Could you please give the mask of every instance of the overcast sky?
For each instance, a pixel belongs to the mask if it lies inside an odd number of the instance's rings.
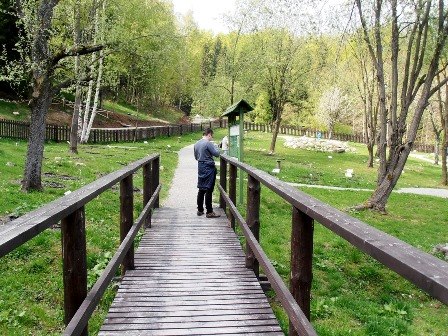
[[[171,0],[174,6],[174,12],[177,14],[184,15],[191,11],[195,21],[201,29],[209,30],[216,34],[219,33],[227,33],[229,32],[223,18],[223,14],[232,14],[234,11],[236,0]],[[334,15],[332,15],[335,8],[340,8],[341,4],[348,1],[346,0],[321,0],[316,2],[317,6],[314,8],[323,22],[331,21]]]
[[[185,15],[190,9],[193,13],[193,16],[200,28],[213,31],[215,34],[220,32],[227,33],[228,30],[222,17],[224,14],[232,12],[235,5],[235,0],[221,0],[217,1],[207,0],[171,0],[174,6],[175,13]]]

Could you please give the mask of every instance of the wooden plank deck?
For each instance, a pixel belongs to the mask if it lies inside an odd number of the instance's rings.
[[[225,215],[214,220],[196,216],[195,210],[191,208],[159,208],[154,214],[152,228],[146,230],[135,255],[135,270],[127,272],[122,282],[99,335],[218,335],[284,335],[253,272],[245,268],[244,253],[237,237],[229,227],[229,223]]]

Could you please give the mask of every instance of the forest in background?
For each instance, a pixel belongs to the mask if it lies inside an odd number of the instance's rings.
[[[250,117],[257,122],[268,123],[275,119],[275,96],[284,95],[283,122],[291,125],[306,126],[331,130],[336,126],[341,131],[362,131],[365,126],[364,116],[363,73],[370,66],[365,56],[367,51],[355,19],[351,2],[336,8],[323,4],[317,13],[306,12],[298,19],[300,8],[291,1],[238,1],[238,7],[225,18],[232,33],[215,35],[198,27],[191,14],[184,17],[176,17],[171,2],[160,0],[70,0],[59,3],[55,9],[52,27],[50,49],[64,50],[73,45],[95,45],[102,43],[107,46],[102,53],[103,73],[100,84],[101,97],[128,103],[143,111],[163,105],[178,107],[187,115],[219,116],[232,102],[244,99],[257,109]],[[0,12],[0,33],[2,80],[0,88],[2,95],[27,97],[30,93],[29,76],[30,59],[26,58],[27,41],[15,14],[14,0],[2,1]],[[430,143],[434,140],[434,127],[440,126],[436,96],[422,122],[421,142]],[[77,76],[75,56],[62,61],[55,73],[55,80],[62,82]],[[80,56],[80,72],[98,72],[100,56],[88,55]],[[88,94],[89,82],[83,84],[84,97]],[[76,94],[73,85],[63,90]],[[28,7],[40,1],[27,0]],[[310,1],[301,5],[307,8],[314,3]],[[320,15],[320,21],[311,15]]]

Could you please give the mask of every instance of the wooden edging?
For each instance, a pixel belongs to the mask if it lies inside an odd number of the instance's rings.
[[[68,336],[76,336],[82,333],[98,303],[108,286],[121,262],[132,245],[139,230],[144,223],[151,209],[154,205],[160,192],[161,186],[160,183],[147,204],[146,205],[122,242],[111,260],[84,300],[66,328],[63,335]]]
[[[67,195],[61,197],[36,210],[26,214],[0,227],[0,258],[37,235],[52,225],[65,218],[77,210],[109,188],[124,178],[134,173],[144,165],[158,158],[160,154],[154,154],[135,162],[122,169],[109,174]]]
[[[296,302],[283,281],[275,269],[245,221],[228,195],[222,187],[218,185],[221,194],[233,216],[240,226],[253,253],[262,267],[272,286],[276,293],[278,298],[295,328],[301,335],[318,335]]]
[[[241,169],[283,198],[293,206],[329,229],[359,249],[410,281],[430,295],[448,305],[448,263],[418,249],[400,240],[338,210],[310,196],[266,173],[225,155],[220,155],[224,160]]]

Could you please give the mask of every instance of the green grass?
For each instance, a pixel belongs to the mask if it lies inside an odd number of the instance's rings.
[[[201,138],[199,133],[178,137],[162,138],[143,143],[132,143],[108,145],[80,145],[78,156],[68,154],[68,144],[49,143],[45,146],[43,171],[45,192],[22,193],[20,188],[27,142],[0,139],[0,155],[2,202],[0,202],[0,216],[19,216],[61,196],[68,190],[72,191],[151,153],[161,153],[161,166],[162,200],[166,197],[177,161],[177,150]],[[63,297],[60,230],[56,226],[44,232],[2,258],[0,265],[0,335],[60,335],[63,328]],[[89,287],[96,280],[119,245],[119,189],[115,186],[86,205],[87,256]],[[114,295],[115,284],[109,287],[99,307],[91,319],[89,325],[90,334],[95,335],[103,321]],[[142,206],[142,195],[138,191],[135,195],[135,219]],[[142,186],[141,170],[135,175],[134,185],[141,190]]]
[[[154,121],[172,123],[178,123],[183,116],[182,112],[174,108],[166,107],[155,108],[150,111],[139,111],[132,105],[122,102],[121,103],[105,100],[103,103],[103,109],[126,115],[128,115],[141,120],[150,121]],[[11,120],[25,121],[29,121],[30,110],[27,104],[11,102],[0,100],[0,118]],[[64,94],[65,99],[74,100],[73,96],[68,94]],[[19,112],[19,115],[14,115],[13,112]]]
[[[23,121],[27,121],[29,116],[29,107],[24,104],[17,103],[0,100],[0,118],[2,118],[10,120]],[[19,112],[19,114],[17,115],[13,114],[13,112]]]
[[[417,289],[411,284],[353,247],[318,223],[315,223],[312,298],[312,322],[319,335],[446,335],[448,320],[448,308]],[[0,156],[2,201],[0,205],[0,215],[21,215],[59,197],[67,190],[74,190],[145,155],[157,152],[161,153],[161,166],[162,198],[166,197],[169,185],[177,160],[176,151],[200,137],[199,133],[182,137],[164,138],[147,143],[132,143],[108,145],[81,145],[79,156],[68,155],[66,144],[46,144],[44,168],[46,188],[44,193],[21,193],[20,186],[27,143],[0,139]],[[53,227],[4,257],[0,266],[0,335],[59,335],[63,328],[61,255],[59,229]],[[269,173],[275,166],[277,158],[283,158],[280,179],[290,182],[368,188],[375,187],[376,169],[364,168],[368,154],[361,145],[355,145],[356,153],[331,154],[289,149],[282,147],[283,141],[279,139],[276,156],[266,155],[270,139],[268,134],[250,132],[245,139],[245,161]],[[435,244],[448,242],[446,199],[393,193],[388,204],[388,215],[381,215],[372,211],[352,212],[351,215],[430,254]],[[119,235],[118,192],[116,187],[88,204],[86,209],[87,225],[89,284],[93,282],[110,257],[110,252],[117,248]],[[289,274],[291,206],[265,188],[262,188],[261,221],[261,244],[281,276],[286,282]],[[437,187],[440,176],[440,168],[411,158],[399,186]],[[342,210],[365,201],[371,193],[363,192],[301,188],[307,193]],[[114,294],[113,284],[90,322],[90,334],[95,335],[101,324]],[[287,317],[272,294],[271,301],[284,329],[287,330]],[[348,167],[356,170],[354,179],[346,179],[343,173]],[[224,135],[226,130],[217,130],[214,137],[217,143]],[[141,195],[136,193],[136,210],[141,210]],[[141,173],[136,174],[135,185],[141,189]],[[54,189],[50,185],[63,187]]]
[[[318,223],[315,223],[311,312],[312,324],[320,335],[446,335],[448,323],[448,307],[433,299],[399,276],[360,251]],[[271,135],[253,132],[247,135],[245,145],[245,161],[268,172],[275,168],[277,159],[284,159],[279,178],[288,182],[305,183],[351,187],[375,188],[376,170],[364,168],[368,153],[358,144],[356,153],[331,154],[283,148],[283,140],[279,139],[276,156],[266,155]],[[430,254],[436,244],[448,242],[448,210],[445,199],[418,195],[392,194],[388,206],[388,215],[382,215],[372,211],[352,212],[351,215]],[[291,206],[266,188],[262,188],[260,243],[286,283],[289,275],[291,218]],[[439,187],[440,168],[411,158],[406,167],[406,172],[398,186]],[[363,202],[370,196],[371,192],[314,189],[303,187],[304,192],[341,210]],[[272,300],[276,314],[283,328],[287,330],[287,317],[273,296]],[[355,169],[355,178],[350,180],[345,178],[343,173],[346,168]],[[240,208],[244,214],[244,203]]]
[[[245,139],[245,162],[267,172],[271,172],[276,166],[277,160],[281,160],[281,171],[278,178],[287,182],[345,187],[374,189],[376,185],[376,177],[377,165],[376,161],[373,169],[366,166],[368,157],[365,145],[361,144],[350,143],[356,152],[334,153],[318,152],[301,149],[292,150],[283,146],[283,141],[281,134],[277,141],[276,151],[275,155],[269,155],[268,151],[271,135],[259,132],[249,132]],[[408,187],[442,187],[440,183],[441,171],[440,166],[433,165],[415,158],[409,157],[405,170],[397,184],[397,188]],[[353,178],[346,178],[344,174],[347,169],[354,169]]]
[[[135,107],[129,104],[123,103],[119,103],[107,100],[106,99],[103,103],[103,108],[107,110],[112,111],[123,114],[129,115],[135,118],[142,120],[152,120],[162,122],[164,122],[168,120],[162,119],[161,119],[150,114],[146,113],[142,111],[138,111]]]

